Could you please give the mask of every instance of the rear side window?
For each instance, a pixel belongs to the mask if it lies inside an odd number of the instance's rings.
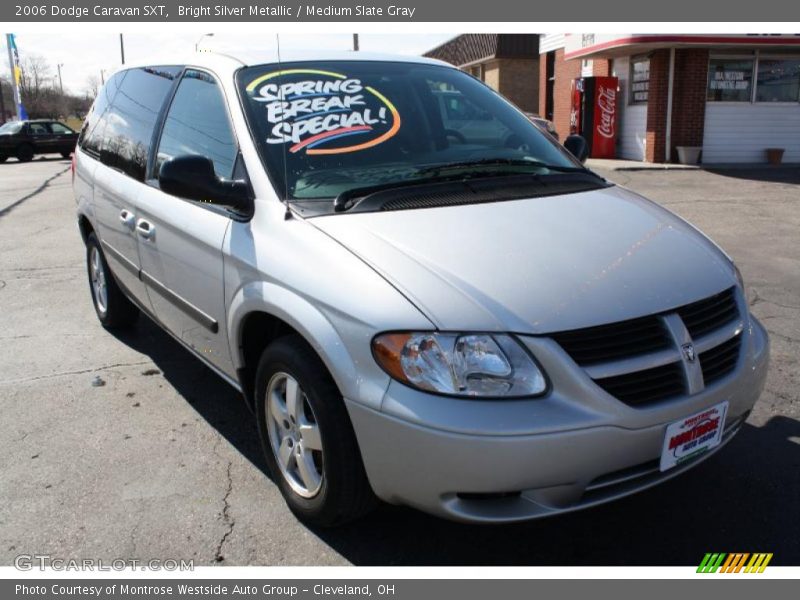
[[[202,155],[212,160],[217,177],[231,178],[237,153],[237,145],[229,120],[225,99],[218,83],[211,75],[200,71],[188,70],[179,84],[165,121],[157,154],[156,173],[164,161],[177,156],[186,155]]]
[[[143,181],[154,127],[163,103],[171,88],[174,80],[180,71],[180,67],[148,67],[129,70],[104,118],[106,122],[100,156],[101,162],[111,167],[116,168],[138,180]]]
[[[78,142],[79,148],[98,157],[102,146],[102,136],[105,126],[104,116],[120,85],[127,72],[121,71],[112,76],[99,92],[90,112],[87,116],[82,127]]]
[[[52,122],[54,123],[50,123],[50,129],[52,133],[60,135],[70,134],[75,133],[71,129],[66,126],[62,124],[57,122]]]
[[[29,134],[34,136],[47,135],[48,133],[47,126],[43,123],[29,123]]]

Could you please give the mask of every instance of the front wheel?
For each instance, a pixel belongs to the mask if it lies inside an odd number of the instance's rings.
[[[138,320],[139,310],[124,294],[117,284],[108,266],[96,235],[92,233],[87,237],[86,255],[88,276],[93,304],[98,318],[103,326],[109,329],[124,329],[132,326]]]
[[[292,335],[278,339],[267,347],[259,360],[256,388],[258,432],[267,463],[288,506],[297,517],[308,524],[328,527],[342,524],[364,515],[376,502],[367,480],[357,443],[342,397],[324,365],[312,348],[300,336]]]

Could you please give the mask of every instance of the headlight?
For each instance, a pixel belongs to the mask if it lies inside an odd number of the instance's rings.
[[[534,361],[515,339],[507,335],[435,333],[431,332],[384,333],[374,338],[372,345],[373,353],[379,365],[394,379],[418,389],[455,396],[512,398],[538,395],[546,392],[547,384],[543,373]]]

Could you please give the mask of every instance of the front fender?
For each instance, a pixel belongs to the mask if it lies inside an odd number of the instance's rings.
[[[230,334],[231,355],[236,369],[244,367],[244,359],[239,341],[242,337],[242,329],[245,318],[253,312],[264,312],[280,319],[292,327],[313,347],[324,363],[344,396],[378,409],[390,379],[375,363],[371,355],[370,344],[373,334],[373,328],[349,316],[330,310],[325,312],[298,294],[274,283],[263,281],[251,281],[240,288],[232,297],[228,313],[228,330]],[[348,342],[339,333],[340,329],[348,332]]]

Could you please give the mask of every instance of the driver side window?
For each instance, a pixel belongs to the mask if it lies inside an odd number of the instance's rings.
[[[194,70],[187,70],[178,87],[168,112],[163,128],[157,154],[156,174],[165,161],[178,156],[191,155],[199,155],[212,159],[216,176],[228,179],[232,177],[238,149],[233,131],[229,121],[227,107],[221,88],[215,79],[207,73]]]

